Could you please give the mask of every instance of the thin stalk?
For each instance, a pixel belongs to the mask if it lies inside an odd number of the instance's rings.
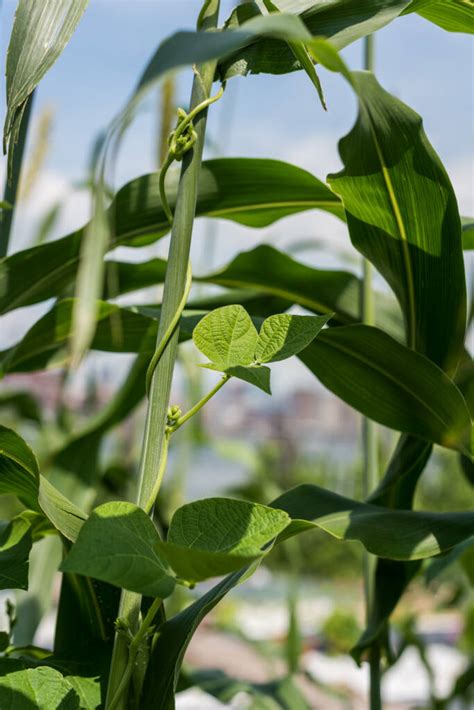
[[[176,431],[180,427],[193,416],[216,394],[224,385],[231,377],[228,375],[224,375],[214,387],[191,408],[191,409],[178,419],[171,429],[172,432]]]
[[[10,146],[9,150],[14,150],[12,164],[12,169],[11,176],[8,178],[8,169],[5,184],[3,199],[13,207],[7,210],[3,210],[0,220],[0,258],[6,257],[8,251],[14,214],[20,179],[29,124],[34,97],[34,91],[28,99],[23,115],[18,136],[18,141],[14,146]]]
[[[363,494],[365,499],[376,487],[378,482],[377,433],[376,425],[371,419],[364,417],[362,421],[363,456],[364,471],[363,482]],[[364,324],[371,326],[375,325],[375,302],[373,288],[373,267],[369,260],[363,259],[363,278],[361,308],[361,319]],[[381,695],[380,652],[379,645],[376,641],[371,647],[369,656],[370,680],[370,710],[382,710]],[[373,604],[376,565],[377,561],[375,557],[366,553],[364,559],[364,581],[366,612],[367,623],[369,621]],[[364,45],[364,68],[373,72],[374,64],[374,37],[370,35],[365,38]]]
[[[207,111],[202,111],[197,115],[194,126],[197,136],[194,146],[183,158],[174,217],[172,226],[168,264],[164,288],[161,314],[157,338],[157,344],[161,342],[178,309],[185,288],[197,194],[198,181],[203,152]],[[161,460],[165,434],[165,426],[172,379],[178,344],[179,330],[178,326],[171,336],[155,368],[151,379],[148,406],[139,472],[138,506],[144,507],[152,494]],[[128,643],[122,634],[116,634],[110,672],[106,708],[110,707],[111,699],[115,696],[128,663]],[[191,97],[191,110],[209,98],[217,62],[210,62],[196,68]],[[137,628],[140,610],[141,596],[123,589],[119,610],[119,615],[133,632]],[[200,26],[203,31],[217,27],[219,0],[211,0],[203,6]],[[127,698],[121,696],[115,710],[127,710]]]

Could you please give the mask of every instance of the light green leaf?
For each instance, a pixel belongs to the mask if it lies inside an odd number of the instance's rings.
[[[70,501],[47,480],[44,476],[40,476],[40,480],[38,502],[42,510],[54,527],[57,530],[68,539],[75,542],[83,525],[87,518],[86,514]]]
[[[262,363],[281,361],[299,353],[310,344],[329,320],[330,316],[301,316],[286,314],[278,314],[269,317],[263,323],[259,332],[258,339],[255,350],[255,358],[257,362]]]
[[[361,324],[330,329],[322,332],[300,356],[302,360],[324,385],[347,403],[365,415],[384,425],[463,452],[470,453],[471,420],[467,405],[459,390],[450,378],[432,362],[420,354],[401,345],[378,329]]]
[[[225,371],[230,367],[251,365],[254,360],[255,349],[258,338],[258,333],[247,311],[241,305],[232,305],[219,308],[204,316],[193,331],[193,340],[197,348],[209,359],[216,369]]]
[[[231,220],[255,228],[264,227],[283,217],[310,209],[322,209],[343,219],[344,211],[338,197],[323,183],[308,172],[290,164],[275,160],[240,158],[228,158],[205,161],[200,174],[196,216]],[[0,313],[54,297],[73,282],[78,266],[82,239],[86,228],[56,241],[27,249],[0,261]],[[136,179],[124,186],[117,194],[109,210],[114,227],[114,238],[110,244],[110,248],[120,245],[139,246],[156,241],[168,232],[169,224],[159,199],[158,174],[151,174]],[[145,266],[139,270],[141,287],[129,275],[130,267],[123,276],[119,266],[113,271],[108,267],[108,297],[159,282],[164,278],[165,262],[154,261],[144,274]],[[167,183],[167,193],[171,208],[174,209],[177,191],[177,173]],[[110,283],[117,283],[116,292]]]
[[[38,464],[32,451],[21,437],[12,430],[0,425],[0,494],[7,494],[16,495],[28,508],[38,509],[37,501],[39,485],[39,473]]]
[[[403,14],[411,12],[416,12],[424,18],[446,30],[453,32],[474,33],[474,8],[472,0],[413,0]]]
[[[9,142],[10,157],[12,148],[18,137],[19,128],[27,100],[38,84],[57,59],[69,41],[88,3],[88,0],[44,0],[40,3],[32,2],[28,0],[19,0],[8,49],[6,67],[7,112],[4,131],[4,150]]]
[[[146,596],[153,596],[164,598],[170,595],[174,588],[174,579],[168,574],[167,565],[156,551],[160,539],[154,524],[142,509],[131,503],[117,502],[103,504],[94,510],[82,527],[76,542],[61,566],[62,571],[75,573],[95,578]]]
[[[248,367],[236,366],[227,369],[226,373],[234,377],[236,377],[257,387],[266,393],[270,395],[271,391],[270,378],[271,372],[269,368],[264,366],[256,367],[257,366]]]
[[[2,699],[2,707],[23,710],[28,710],[33,707],[37,710],[80,710],[79,698],[72,685],[56,669],[45,667],[29,668],[8,673],[7,675],[0,676],[0,695]]]
[[[264,552],[262,548],[273,540],[290,523],[290,519],[286,513],[261,505],[238,500],[222,498],[210,498],[185,505],[178,509],[171,520],[167,541],[159,543],[159,549],[178,575],[190,581],[197,582],[211,577],[223,575],[240,568],[263,556]]]
[[[460,220],[453,188],[441,162],[424,134],[420,116],[407,106],[383,90],[370,72],[354,72],[351,80],[359,100],[359,113],[357,121],[350,133],[340,141],[339,149],[345,168],[339,173],[328,177],[329,184],[341,198],[345,207],[352,243],[382,274],[395,292],[405,316],[408,345],[422,353],[448,372],[455,372],[463,346],[466,316],[466,295]]]

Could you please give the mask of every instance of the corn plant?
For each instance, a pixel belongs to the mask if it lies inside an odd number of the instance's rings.
[[[317,528],[340,540],[358,540],[375,559],[368,569],[367,627],[351,652],[358,663],[370,660],[372,709],[380,707],[380,667],[391,658],[389,618],[424,559],[464,550],[472,542],[474,515],[469,512],[421,512],[413,509],[414,493],[435,444],[456,451],[472,483],[471,421],[474,374],[465,343],[467,315],[463,246],[472,248],[472,220],[461,221],[450,179],[424,132],[421,119],[410,107],[384,90],[370,71],[351,72],[337,51],[412,11],[447,30],[473,33],[474,8],[469,0],[332,0],[328,3],[288,0],[239,3],[224,23],[219,18],[219,0],[205,0],[196,19],[197,31],[178,32],[158,46],[129,101],[109,127],[95,160],[94,210],[90,222],[75,233],[10,255],[8,246],[33,92],[71,37],[88,0],[19,1],[7,57],[7,112],[4,139],[10,165],[0,224],[0,313],[54,299],[54,303],[17,344],[0,354],[2,375],[54,367],[72,369],[92,350],[137,354],[126,378],[112,400],[79,431],[66,431],[40,464],[25,440],[11,428],[0,427],[0,493],[17,497],[16,514],[1,524],[0,579],[2,589],[35,587],[28,565],[32,547],[44,538],[61,541],[59,568],[62,580],[53,650],[49,651],[15,641],[15,614],[10,608],[11,628],[3,634],[0,682],[2,706],[53,708],[173,708],[186,648],[203,619],[235,587],[250,577],[272,549],[293,537]],[[367,455],[371,484],[364,502],[344,497],[307,481],[266,504],[216,497],[186,503],[175,511],[166,534],[154,513],[175,435],[234,377],[271,394],[271,363],[297,356],[324,386],[371,421],[400,432],[398,443],[384,471],[374,471],[378,461]],[[216,101],[226,101],[225,83],[256,73],[282,74],[302,70],[321,110],[326,108],[318,67],[337,73],[352,88],[359,105],[358,121],[338,145],[344,168],[324,181],[279,159],[232,158],[202,161],[207,115]],[[221,270],[195,276],[189,258],[195,218],[222,218],[257,229],[310,208],[330,212],[345,223],[353,246],[365,259],[365,283],[351,272],[314,269],[266,244],[241,252]],[[160,171],[131,181],[109,199],[108,172],[141,99],[183,66],[194,75],[188,110],[179,107]],[[112,500],[97,506],[66,495],[58,471],[99,486],[99,451],[102,438],[146,398],[147,410],[134,500]],[[216,384],[186,412],[169,398],[179,344],[192,339],[204,367],[215,373]],[[141,248],[171,233],[168,259],[133,264],[103,258],[118,245]],[[126,307],[112,303],[113,297],[163,283],[163,299],[159,305]],[[221,286],[221,296],[194,302],[189,293],[193,282]],[[169,602],[180,588],[196,588],[193,603],[174,614]],[[387,280],[392,293],[373,293],[369,272],[373,267]],[[223,578],[203,594],[198,584],[217,577]],[[31,416],[31,401],[20,400],[17,405]],[[287,313],[294,304],[305,310],[305,316]]]

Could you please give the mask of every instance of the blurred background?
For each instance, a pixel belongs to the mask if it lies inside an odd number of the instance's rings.
[[[197,634],[187,656],[188,667],[206,683],[219,683],[218,671],[242,678],[231,707],[273,707],[254,704],[247,684],[270,684],[296,663],[304,691],[313,708],[364,708],[368,677],[347,654],[363,627],[362,550],[357,543],[340,544],[322,533],[313,533],[272,555],[256,575],[221,604]],[[158,43],[178,29],[193,29],[201,0],[93,0],[64,54],[42,82],[36,94],[11,248],[12,252],[68,234],[88,221],[91,205],[91,166],[98,137],[127,99]],[[214,494],[227,494],[265,502],[300,482],[313,482],[350,497],[362,498],[361,417],[328,392],[296,361],[274,366],[272,397],[233,380],[175,439],[159,512],[164,524],[182,502]],[[357,113],[354,97],[341,78],[320,70],[329,112],[323,112],[305,75],[255,76],[230,80],[224,98],[210,110],[206,156],[272,157],[294,163],[323,179],[341,167],[336,144],[350,129]],[[376,75],[384,87],[422,114],[426,131],[452,179],[462,215],[474,215],[473,134],[474,114],[472,41],[467,37],[448,33],[412,14],[376,34]],[[474,653],[474,601],[468,586],[474,563],[472,559],[454,564],[436,577],[428,565],[412,584],[393,617],[400,659],[384,675],[383,690],[387,708],[438,708],[451,693]],[[0,418],[3,424],[19,431],[40,455],[48,452],[67,433],[80,431],[110,400],[132,363],[133,355],[92,353],[72,377],[55,368],[31,375],[8,375],[2,382]],[[262,241],[283,249],[308,265],[360,272],[360,259],[351,246],[345,226],[331,215],[311,212],[287,218],[261,231],[222,221],[197,220],[194,230],[192,260],[195,274],[213,271]],[[84,505],[132,494],[145,414],[143,404],[125,421],[101,437],[98,460],[86,476],[76,472],[85,463],[81,453],[71,470],[54,469],[55,484]],[[114,175],[114,189],[141,174],[158,170],[162,156],[162,128],[170,111],[187,102],[192,76],[185,70],[147,100],[125,138]],[[453,452],[437,450],[420,483],[416,504],[419,509],[460,510],[472,507],[472,491]],[[171,400],[187,408],[208,388],[208,376],[195,365],[200,359],[191,344],[182,347]],[[34,606],[18,594],[25,621],[16,627],[17,638],[51,647],[55,613],[38,593]],[[52,304],[48,302],[0,318],[0,349],[11,347]],[[200,691],[184,690],[178,707],[202,710],[221,706],[227,699],[223,691],[218,699]],[[167,257],[168,239],[142,249],[120,248],[108,256],[141,262],[153,256]],[[46,540],[35,547],[34,567],[48,575],[46,560],[57,560],[56,540]],[[2,58],[6,55],[15,5],[14,0],[4,0],[1,19]],[[123,304],[159,302],[160,290],[152,289],[117,299]],[[396,441],[395,433],[381,429],[379,457],[382,468]],[[362,66],[362,46],[357,42],[342,53],[351,69]],[[213,287],[196,286],[194,296],[212,295]],[[236,2],[223,1],[222,18],[227,16]],[[457,707],[473,707],[465,697]],[[0,167],[4,180],[5,160]]]

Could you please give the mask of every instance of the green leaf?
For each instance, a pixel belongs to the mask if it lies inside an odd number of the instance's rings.
[[[472,0],[413,0],[403,14],[411,12],[416,12],[424,18],[446,30],[453,32],[474,33],[474,9]]]
[[[178,509],[172,518],[166,542],[160,542],[157,547],[178,575],[192,582],[197,582],[211,577],[223,575],[236,570],[258,559],[264,555],[263,547],[272,541],[290,523],[290,519],[286,513],[261,505],[238,500],[222,498],[210,498],[185,505]]]
[[[218,370],[225,371],[229,368],[237,366],[246,366],[253,363],[255,350],[258,338],[258,333],[247,311],[241,305],[231,305],[216,309],[203,317],[193,331],[193,339],[194,343],[201,353],[205,355]]]
[[[167,597],[173,592],[174,580],[168,573],[166,564],[156,552],[160,539],[155,527],[150,519],[142,509],[131,503],[118,502],[104,504],[95,509],[82,527],[76,542],[61,566],[62,571],[75,573],[95,578],[146,596]]]
[[[12,147],[18,139],[19,129],[26,103],[35,88],[60,55],[70,39],[88,3],[88,0],[76,0],[72,3],[68,0],[45,0],[41,3],[32,3],[27,0],[19,0],[7,53],[6,74],[7,110],[4,132],[4,151],[9,142],[11,157]]]
[[[470,453],[471,419],[466,403],[455,384],[442,370],[424,356],[401,345],[377,328],[361,325],[354,325],[324,330],[300,356],[302,360],[324,385],[343,400],[366,416],[384,425],[402,432],[411,433],[429,441],[465,452]]]
[[[16,495],[27,507],[38,510],[37,502],[39,486],[39,473],[38,464],[32,451],[21,437],[12,430],[0,425],[0,494],[7,494]]]
[[[271,316],[264,321],[259,332],[258,339],[255,350],[255,358],[257,362],[262,363],[281,361],[299,353],[311,343],[328,321],[330,316],[301,316],[285,314],[277,314]]]
[[[322,209],[343,219],[344,213],[340,200],[326,185],[305,170],[281,161],[261,159],[228,158],[205,161],[201,170],[196,211],[197,216],[226,219],[256,228],[264,227],[283,217],[310,209]],[[53,297],[73,282],[78,266],[84,228],[64,238],[16,253],[0,262],[0,314]],[[169,224],[159,199],[158,174],[151,174],[136,179],[124,186],[116,195],[109,210],[110,218],[114,225],[114,237],[109,248],[120,245],[139,246],[153,242],[162,237],[169,231]],[[108,297],[132,290],[137,285],[129,275],[123,276],[118,266],[115,273],[109,265]],[[148,272],[143,266],[140,270],[140,287],[159,282],[164,278],[164,263],[151,261]],[[171,208],[175,207],[178,176],[175,172],[167,183],[167,193]]]
[[[359,116],[353,129],[338,145],[345,168],[339,173],[328,177],[329,184],[344,202],[352,244],[376,266],[395,292],[404,313],[407,331],[407,343],[449,372],[455,371],[463,346],[466,315],[466,297],[460,221],[453,189],[441,162],[424,134],[421,118],[410,108],[383,90],[371,73],[352,73],[352,82],[359,100]]]
[[[331,40],[331,44],[340,49],[349,44],[380,29],[396,18],[409,5],[407,0],[353,0],[349,3],[345,0],[333,0],[323,3],[306,0],[281,0],[278,4],[281,11],[299,14],[310,34]],[[282,74],[302,68],[290,48],[283,40],[269,37],[257,37],[229,57],[224,58],[219,65],[221,75],[227,77],[258,73]],[[256,3],[244,3],[235,9],[228,21],[229,27],[245,29],[249,17],[257,17],[262,14]]]
[[[38,502],[40,507],[48,519],[56,529],[70,541],[75,542],[83,525],[87,518],[86,514],[70,501],[47,480],[44,476],[40,476],[40,480]]]
[[[333,321],[343,325],[359,322],[361,309],[360,301],[361,285],[360,279],[353,274],[345,271],[315,269],[295,260],[286,254],[264,244],[246,252],[240,253],[223,269],[201,277],[194,277],[197,282],[211,283],[229,288],[251,288],[259,292],[274,295],[318,313],[334,313]],[[395,337],[403,337],[403,327],[400,321],[398,304],[384,294],[376,293],[378,324]]]
[[[30,668],[14,671],[0,677],[0,695],[2,699],[2,703],[5,708],[14,708],[20,710],[29,710],[33,708],[37,710],[80,710],[79,698],[71,683],[56,670],[48,667],[40,667],[38,668]]]
[[[418,512],[402,510],[394,510],[352,500],[317,486],[308,484],[298,486],[273,501],[271,505],[288,513],[293,520],[280,536],[281,541],[312,528],[316,526],[337,538],[343,540],[359,540],[370,553],[383,558],[411,561],[434,556],[451,548],[471,536],[474,522],[474,512],[445,513]]]
[[[474,250],[474,218],[466,217],[461,218],[462,226],[463,250]]]
[[[271,391],[270,378],[271,372],[268,367],[262,366],[257,367],[255,366],[250,367],[237,366],[226,369],[226,374],[236,377],[259,388],[267,394],[271,395]]]
[[[34,519],[26,512],[17,516],[9,522],[0,522],[0,589],[28,589],[28,560],[32,545],[32,523]]]

